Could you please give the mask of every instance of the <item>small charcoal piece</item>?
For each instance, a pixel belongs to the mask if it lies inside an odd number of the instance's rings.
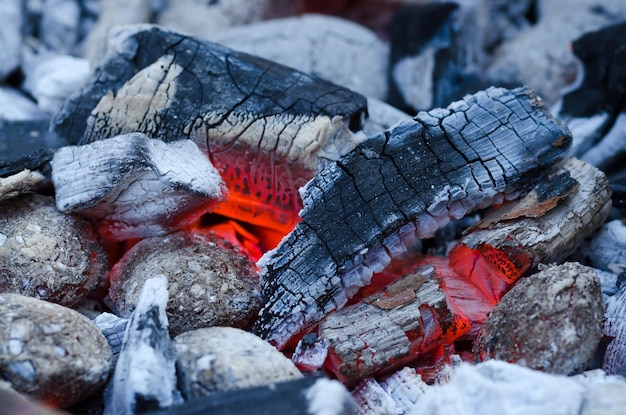
[[[82,91],[67,101],[53,121],[55,132],[72,142],[84,144],[126,133],[139,132],[164,141],[191,139],[209,158],[226,182],[230,193],[229,200],[218,208],[219,214],[288,232],[297,220],[297,213],[301,206],[298,191],[328,160],[333,160],[352,149],[363,136],[353,134],[361,129],[366,112],[366,101],[364,97],[327,81],[263,59],[235,51],[214,43],[167,31],[157,27],[144,25],[119,29],[110,41],[112,49]]]
[[[105,384],[112,367],[112,354],[106,340],[95,325],[89,319],[75,311],[59,305],[17,294],[0,294],[0,378],[8,381],[15,390],[35,400],[54,407],[66,407],[74,404],[96,392]]]
[[[308,376],[302,378],[270,385],[210,394],[206,397],[190,400],[167,411],[150,412],[146,415],[192,415],[204,413],[215,415],[248,415],[252,413],[265,414],[298,415],[306,414],[315,415],[357,415],[358,411],[355,403],[348,391],[340,382],[317,376]]]
[[[176,385],[177,381],[175,368],[176,356],[168,331],[168,323],[165,310],[168,299],[167,277],[155,277],[147,280],[142,289],[136,308],[127,325],[122,347],[116,364],[114,373],[105,393],[105,415],[128,415],[167,408],[182,401]]]
[[[456,309],[448,305],[445,293],[440,287],[433,266],[414,273],[410,273],[386,286],[381,292],[365,298],[355,305],[348,306],[327,316],[319,325],[319,337],[330,345],[325,367],[332,371],[341,382],[354,383],[361,378],[391,371],[405,365],[444,342],[450,344],[464,334],[470,327],[469,321]]]
[[[451,104],[448,108],[419,113],[413,120],[401,123],[367,140],[340,160],[328,166],[301,190],[304,206],[301,212],[302,220],[277,248],[265,254],[258,263],[262,268],[262,287],[265,304],[254,331],[281,348],[296,334],[312,327],[331,311],[342,307],[361,287],[370,283],[372,274],[385,268],[393,257],[401,254],[414,240],[430,237],[451,219],[457,219],[472,211],[500,202],[539,178],[539,172],[562,158],[572,140],[569,131],[549,114],[539,98],[526,88],[511,90],[492,88]]]
[[[140,292],[147,278],[152,275],[164,275],[168,278],[170,298],[166,307],[170,332],[174,335],[198,328],[221,325],[243,328],[249,328],[261,305],[260,298],[259,275],[255,265],[241,252],[211,233],[196,230],[175,233],[162,237],[147,238],[134,245],[114,267],[109,273],[110,285],[109,296],[110,304],[122,316],[129,317],[137,305]]]
[[[52,160],[52,178],[56,192],[56,203],[59,210],[68,213],[78,213],[97,221],[100,235],[108,239],[117,240],[148,237],[166,234],[182,227],[197,219],[204,213],[226,199],[227,189],[219,174],[194,143],[188,140],[181,140],[168,143],[151,139],[142,133],[133,133],[81,146],[68,146],[57,150]]]
[[[173,340],[177,358],[177,368],[180,388],[185,399],[197,398],[220,392],[273,384],[303,377],[291,361],[267,342],[248,332],[233,327],[211,327],[184,332]]]
[[[111,349],[115,362],[122,348],[124,335],[128,323],[128,319],[121,318],[111,313],[106,312],[99,315],[93,320],[100,330],[106,339]]]
[[[614,375],[626,376],[626,285],[622,285],[620,289],[616,294],[609,298],[606,305],[605,318],[603,329],[603,334],[610,338],[605,354],[602,368],[606,371],[607,374]]]
[[[63,214],[57,210],[52,197],[35,194],[29,194],[0,202],[0,292],[14,292],[67,306],[74,305],[87,296],[105,275],[107,265],[105,252],[98,242],[96,233],[91,223],[81,217]]]
[[[4,200],[19,196],[19,195],[32,192],[45,181],[45,177],[37,171],[32,171],[25,169],[18,173],[9,176],[5,178],[0,177],[0,202]]]
[[[550,373],[569,375],[582,372],[593,357],[602,335],[603,307],[603,298],[598,277],[592,269],[576,263],[567,263],[544,268],[539,272],[521,280],[510,290],[492,310],[480,331],[473,350],[477,361],[496,359],[512,362]]]

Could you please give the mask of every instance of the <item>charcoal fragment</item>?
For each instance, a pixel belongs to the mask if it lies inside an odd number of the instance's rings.
[[[21,194],[33,192],[36,188],[44,182],[45,178],[42,174],[37,171],[32,171],[25,169],[18,173],[9,176],[5,178],[0,177],[0,202],[6,199],[18,196]]]
[[[521,280],[512,288],[492,310],[480,331],[473,350],[477,361],[491,359],[500,359],[551,373],[568,375],[582,372],[593,357],[602,334],[603,298],[598,277],[592,269],[576,263],[566,263],[545,268],[539,272]]]
[[[186,332],[177,336],[174,341],[177,357],[177,366],[182,392],[186,399],[196,398],[220,392],[273,384],[289,380],[301,378],[301,374],[292,362],[268,343],[254,335],[243,330],[230,327],[210,327]]]
[[[0,203],[0,292],[13,292],[68,306],[75,304],[87,296],[104,276],[106,272],[106,257],[91,224],[83,218],[63,214],[57,210],[52,197],[33,194],[20,196]]]
[[[58,305],[17,294],[0,294],[0,378],[8,380],[16,390],[36,400],[55,407],[64,407],[69,406],[91,395],[104,385],[110,373],[112,357],[111,351],[106,340],[95,325],[88,319],[75,311]]]
[[[165,275],[168,279],[169,300],[167,309],[170,331],[174,335],[193,329],[218,325],[224,325],[243,328],[250,326],[260,307],[259,280],[258,272],[251,261],[242,253],[209,233],[197,231],[175,233],[167,236],[144,239],[131,248],[109,273],[111,284],[109,295],[113,307],[123,316],[128,317],[136,306],[141,288],[148,277],[152,275]]]

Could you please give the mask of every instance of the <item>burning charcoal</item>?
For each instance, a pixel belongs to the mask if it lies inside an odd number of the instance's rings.
[[[319,324],[319,337],[329,343],[329,355],[325,365],[344,383],[353,383],[361,378],[390,371],[418,358],[418,356],[431,350],[443,342],[451,343],[465,333],[470,327],[466,318],[447,303],[444,291],[440,288],[434,272],[434,266],[419,272],[408,274],[387,286],[379,293],[364,299],[359,303],[330,314]]]
[[[116,316],[110,313],[102,313],[93,320],[100,330],[106,339],[111,349],[114,359],[116,360],[122,348],[124,335],[128,323],[128,319],[124,319]]]
[[[618,293],[608,299],[606,306],[605,317],[605,321],[602,333],[610,338],[604,358],[603,368],[607,374],[626,376],[626,285],[622,285]]]
[[[108,239],[119,240],[164,235],[188,224],[225,199],[227,192],[223,181],[213,166],[192,141],[184,140],[168,143],[158,140],[153,140],[140,133],[132,133],[82,146],[70,146],[59,149],[52,159],[52,179],[55,186],[57,207],[65,213],[73,212],[97,220],[100,235]]]
[[[0,20],[0,82],[5,80],[9,75],[19,67],[21,59],[22,35],[22,28],[25,18],[22,2],[10,0],[1,0],[0,7],[3,11]]]
[[[367,111],[365,98],[344,88],[269,61],[229,49],[219,45],[149,26],[119,29],[111,40],[112,49],[81,93],[69,100],[53,121],[55,131],[72,142],[89,143],[121,134],[138,131],[167,142],[189,137],[208,156],[226,182],[230,193],[228,201],[217,208],[217,213],[286,233],[294,226],[301,203],[298,191],[323,165],[352,149],[362,138],[362,134],[353,134],[362,128],[362,120]]]
[[[317,334],[315,333],[311,333],[303,336],[301,340],[298,343],[292,356],[292,360],[299,369],[304,372],[313,372],[322,369],[328,355],[329,344],[327,340],[323,339],[318,341]]]
[[[240,252],[229,245],[209,234],[192,231],[173,234],[163,237],[147,238],[136,244],[114,267],[110,273],[111,286],[109,295],[113,306],[124,316],[129,316],[137,303],[140,290],[149,275],[164,275],[168,277],[170,298],[167,308],[171,334],[176,334],[197,328],[222,325],[244,328],[251,324],[260,307],[259,277],[253,263]]]
[[[90,223],[79,217],[64,215],[56,210],[53,198],[39,195],[26,195],[5,201],[0,203],[0,292],[13,292],[69,306],[74,304],[86,297],[104,275],[106,271],[106,259],[104,251],[97,241],[95,233]]]
[[[258,263],[262,268],[262,289],[265,305],[255,325],[255,331],[281,348],[296,334],[312,327],[331,311],[340,308],[363,286],[369,284],[373,272],[379,272],[415,240],[430,237],[451,219],[457,219],[472,211],[500,202],[539,178],[537,171],[550,166],[561,158],[568,149],[571,139],[568,131],[550,115],[537,97],[526,88],[511,90],[491,88],[452,104],[448,108],[419,113],[413,121],[403,122],[367,140],[339,161],[330,165],[307,184],[301,192],[305,207],[301,212],[302,220],[277,248],[265,254]]]
[[[32,171],[25,169],[25,170],[5,178],[0,177],[0,202],[9,199],[17,197],[22,194],[33,192],[36,188],[44,182],[45,178],[42,174],[37,171]]]
[[[315,415],[357,415],[357,408],[349,393],[342,384],[337,381],[315,376],[309,376],[302,378],[270,385],[217,393],[202,398],[192,399],[181,405],[173,407],[171,411],[150,412],[150,415],[165,415],[169,414],[184,415],[206,414],[219,415],[248,415],[252,413],[265,414],[298,415],[306,414]]]
[[[15,391],[8,382],[0,381],[0,401],[2,404],[2,410],[4,414],[9,415],[64,415],[67,413],[51,409],[27,399]]]
[[[610,271],[617,274],[626,271],[626,224],[622,221],[618,220],[614,220],[607,223],[594,235],[589,244],[585,246],[584,253],[589,260],[591,265],[605,271]]]
[[[388,58],[388,47],[370,30],[353,22],[335,17],[315,14],[272,20],[234,28],[211,35],[207,38],[240,51],[256,55],[294,68],[307,73],[326,79],[367,96],[382,100],[387,98],[386,74]]]
[[[97,328],[90,320],[73,310],[54,304],[16,294],[0,294],[0,378],[7,380],[19,392],[53,407],[64,407],[69,406],[87,397],[99,389],[107,380],[111,367],[111,351],[105,339]]]
[[[570,374],[582,372],[593,356],[602,335],[603,299],[597,276],[593,270],[576,263],[566,263],[562,265],[547,267],[538,273],[519,281],[502,299],[491,312],[480,332],[474,348],[475,360],[498,359],[513,362],[535,369],[539,369],[549,373]]]
[[[167,277],[147,278],[140,294],[136,308],[128,322],[121,351],[116,364],[114,373],[105,394],[105,415],[128,415],[166,408],[182,401],[176,387],[175,352],[168,331],[168,324],[165,308],[168,301]]]
[[[379,382],[372,378],[367,378],[360,382],[352,393],[353,396],[362,413],[374,415],[393,414],[408,414],[418,406],[416,404],[421,396],[425,393],[428,387],[421,377],[413,368],[405,367]]]
[[[220,392],[272,384],[302,377],[302,375],[291,361],[272,346],[256,336],[243,330],[230,327],[211,327],[185,332],[174,339],[181,390],[186,399],[196,398]]]

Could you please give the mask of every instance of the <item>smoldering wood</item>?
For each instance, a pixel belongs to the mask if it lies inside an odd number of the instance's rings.
[[[365,298],[358,303],[330,314],[320,322],[318,331],[320,339],[328,343],[329,349],[326,367],[335,373],[338,379],[345,383],[353,383],[362,378],[392,371],[434,348],[443,341],[451,342],[463,335],[469,328],[469,321],[448,306],[445,293],[440,287],[434,272],[434,267],[429,267],[406,275],[385,287],[381,292]]]
[[[476,360],[498,359],[516,363],[546,372],[567,375],[581,373],[592,359],[602,336],[603,306],[603,297],[598,278],[593,269],[572,262],[546,267],[537,273],[522,279],[505,295],[489,314],[472,349]]]
[[[0,176],[0,202],[7,199],[13,198],[25,193],[31,193],[41,185],[42,185],[46,178],[38,171],[32,171],[25,169],[17,173],[4,178]]]
[[[111,51],[80,93],[69,99],[53,121],[54,131],[71,142],[84,144],[118,135],[137,131],[164,141],[191,139],[211,160],[227,183],[233,204],[227,206],[237,211],[240,220],[282,228],[286,232],[294,225],[300,205],[298,191],[323,165],[350,150],[362,139],[362,135],[354,133],[360,130],[367,111],[365,97],[332,83],[264,59],[232,50],[217,44],[164,30],[155,26],[140,25],[118,29],[110,40]],[[248,209],[238,209],[238,203],[248,204]]]
[[[182,401],[178,391],[175,365],[176,361],[176,354],[169,335],[167,318],[165,310],[168,299],[167,277],[156,277],[147,280],[143,288],[136,308],[131,316],[126,328],[122,348],[115,366],[115,370],[105,393],[105,414],[134,414],[167,408]]]
[[[357,407],[349,393],[339,382],[327,379],[322,376],[307,376],[302,378],[284,382],[279,382],[271,385],[217,393],[198,399],[193,399],[164,411],[150,412],[146,415],[189,415],[201,413],[209,413],[217,415],[241,415],[255,413],[294,415],[308,414],[315,415],[357,415]]]
[[[342,307],[360,287],[369,283],[372,274],[381,270],[409,244],[418,239],[430,237],[451,219],[457,219],[472,211],[502,200],[513,192],[524,188],[540,177],[539,172],[563,157],[571,141],[568,130],[551,116],[535,95],[526,88],[511,90],[491,88],[452,104],[448,108],[421,112],[411,122],[403,122],[367,140],[337,162],[328,166],[301,190],[305,208],[300,212],[302,220],[277,248],[265,254],[258,263],[262,269],[262,286],[265,305],[255,326],[255,331],[281,348],[295,334],[311,327],[330,311]]]
[[[119,240],[163,235],[186,225],[226,199],[227,191],[224,182],[214,167],[193,142],[184,140],[167,143],[151,139],[143,133],[131,133],[87,145],[63,147],[56,152],[52,160],[52,179],[56,192],[56,203],[59,211],[77,213],[98,221],[100,234],[108,239]]]

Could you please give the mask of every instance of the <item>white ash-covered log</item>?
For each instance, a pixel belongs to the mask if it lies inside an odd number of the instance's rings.
[[[192,141],[186,140],[173,141],[168,143],[150,138],[143,133],[131,133],[81,146],[67,146],[56,151],[51,162],[53,183],[55,188],[56,204],[59,210],[66,213],[76,213],[97,221],[99,234],[109,240],[121,240],[164,235],[197,221],[199,217],[227,198],[228,191],[222,178],[207,158]]]

